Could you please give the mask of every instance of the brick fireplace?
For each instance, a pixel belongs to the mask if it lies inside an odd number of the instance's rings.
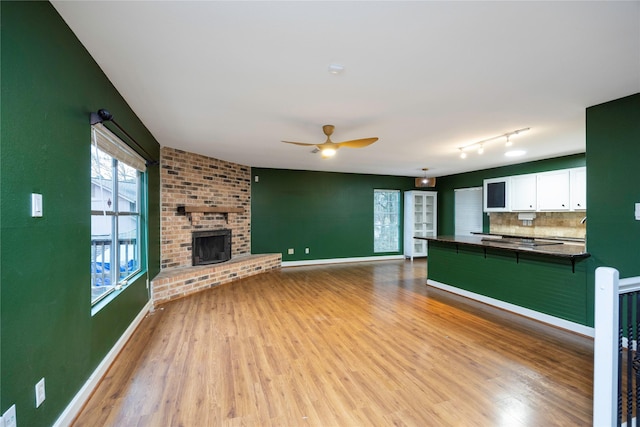
[[[251,255],[250,227],[251,209],[251,172],[249,167],[163,146],[161,150],[161,272],[152,282],[152,298],[155,305],[230,281],[280,267],[281,254]],[[192,234],[199,231],[231,230],[231,261],[193,267]]]

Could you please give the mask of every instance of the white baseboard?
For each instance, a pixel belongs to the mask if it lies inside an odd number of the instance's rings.
[[[147,303],[100,363],[68,405],[56,421],[53,427],[66,427],[70,425],[78,415],[107,371],[141,322],[152,307],[152,303],[150,299]]]
[[[528,317],[538,321],[590,337],[594,337],[594,328],[536,311],[513,304],[462,289],[429,279],[428,278],[427,284],[434,287],[478,301]]]
[[[293,261],[283,261],[281,265],[285,267],[315,265],[328,264],[343,263],[360,262],[371,261],[394,260],[404,259],[404,255],[389,255],[387,256],[380,256],[360,257],[344,258],[322,259],[309,260]]]

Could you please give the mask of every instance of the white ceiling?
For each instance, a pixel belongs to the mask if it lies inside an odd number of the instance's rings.
[[[444,2],[356,2],[126,1],[55,1],[51,2],[160,144],[246,165],[260,167],[419,176],[423,167],[430,167],[429,176],[440,176],[585,151],[585,107],[640,92],[640,1]],[[333,159],[323,159],[308,148],[280,143],[285,140],[324,143],[321,125],[335,124],[333,142],[379,136],[377,143],[362,149],[342,148]],[[527,155],[513,159],[505,158],[504,139],[487,144],[483,155],[472,154],[461,160],[457,148],[524,127],[532,129],[515,140],[514,148],[526,149]],[[338,76],[327,72],[330,63],[344,64],[345,71]]]

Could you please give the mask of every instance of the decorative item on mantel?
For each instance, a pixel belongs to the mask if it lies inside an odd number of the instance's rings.
[[[195,206],[190,206],[178,205],[177,212],[182,215],[186,215],[191,222],[192,218],[192,213],[218,213],[223,214],[227,223],[228,223],[228,213],[244,213],[244,207],[218,206],[207,206],[203,205]]]

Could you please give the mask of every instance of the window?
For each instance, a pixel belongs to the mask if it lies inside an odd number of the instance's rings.
[[[96,303],[114,290],[126,285],[130,278],[141,271],[141,244],[142,230],[141,202],[143,194],[143,175],[146,169],[144,160],[116,136],[103,126],[99,124],[92,127],[91,166],[91,303]]]
[[[400,194],[400,190],[374,190],[374,252],[395,252],[399,251],[399,236]]]

